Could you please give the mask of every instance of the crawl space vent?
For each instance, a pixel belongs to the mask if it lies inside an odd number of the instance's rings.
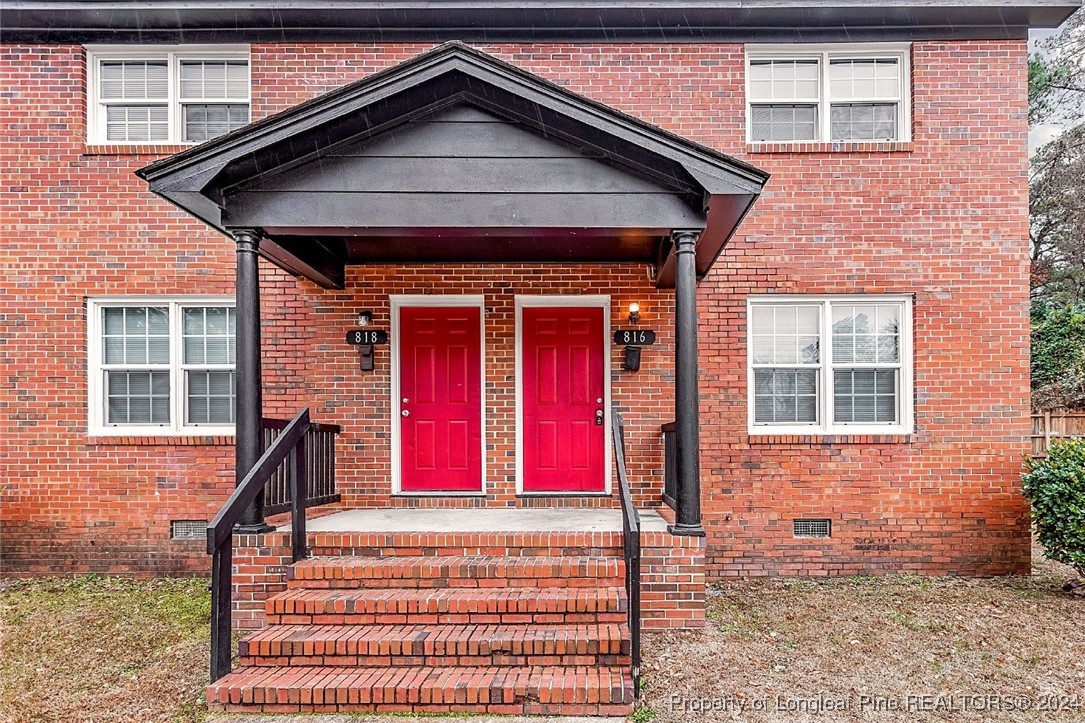
[[[175,520],[171,522],[171,539],[176,540],[203,540],[206,536],[206,532],[207,522],[202,520]]]
[[[793,533],[796,538],[827,538],[831,536],[831,524],[829,519],[798,519],[793,521]]]

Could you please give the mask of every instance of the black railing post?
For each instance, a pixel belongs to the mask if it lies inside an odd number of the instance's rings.
[[[239,229],[232,232],[236,246],[236,325],[235,484],[239,485],[263,454],[260,307],[259,280],[259,233],[250,229]],[[240,520],[238,531],[249,534],[266,532],[274,529],[265,523],[263,509],[264,495],[262,489]]]
[[[640,697],[641,638],[640,575],[640,517],[633,503],[628,481],[623,420],[618,410],[612,409],[612,432],[619,491],[619,497],[623,518],[623,545],[625,568],[625,581],[628,607],[627,618],[631,636],[631,673],[636,697]]]
[[[674,234],[676,273],[675,281],[676,315],[675,396],[676,400],[675,421],[676,500],[675,523],[669,527],[673,535],[705,536],[701,520],[699,464],[699,412],[696,277],[696,251],[697,233],[681,231]]]
[[[232,642],[232,537],[228,537],[226,541],[218,546],[213,553],[212,578],[211,592],[212,596],[211,647],[210,674],[212,683],[231,672]]]
[[[663,500],[673,511],[676,506],[676,479],[675,458],[676,454],[675,443],[675,425],[672,421],[661,426],[664,445],[664,479]]]
[[[308,551],[306,535],[306,514],[308,481],[307,468],[307,450],[306,437],[302,436],[294,450],[293,464],[290,469],[289,474],[291,489],[291,508],[292,556],[294,563],[308,557]]]

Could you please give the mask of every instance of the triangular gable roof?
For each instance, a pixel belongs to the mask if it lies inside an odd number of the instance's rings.
[[[149,182],[151,190],[220,230],[252,223],[234,223],[230,205],[236,193],[349,146],[358,147],[410,123],[466,106],[499,117],[546,140],[567,147],[652,184],[703,217],[703,223],[692,223],[683,215],[683,225],[703,230],[703,250],[698,252],[699,270],[704,273],[766,182],[768,174],[752,166],[606,106],[458,42],[450,42],[407,61],[145,167],[136,173]],[[592,227],[629,228],[620,211],[622,206],[613,204],[616,217],[608,220],[602,211],[590,220]],[[366,217],[359,217],[354,224],[360,229],[368,228]],[[412,219],[404,217],[397,227],[412,227]],[[578,228],[575,217],[567,223]]]

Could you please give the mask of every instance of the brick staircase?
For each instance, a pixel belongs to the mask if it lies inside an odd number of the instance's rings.
[[[632,712],[633,694],[621,534],[605,532],[524,533],[323,533],[309,536],[315,556],[289,567],[287,588],[265,601],[266,627],[245,637],[239,645],[240,667],[208,688],[211,711],[467,713],[624,716]]]

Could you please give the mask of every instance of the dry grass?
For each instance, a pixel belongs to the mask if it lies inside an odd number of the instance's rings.
[[[906,577],[728,582],[711,589],[709,629],[701,633],[650,635],[645,638],[646,709],[633,720],[682,723],[697,721],[986,720],[990,721],[1085,720],[1085,709],[1044,715],[1032,711],[950,715],[946,713],[859,709],[860,695],[904,703],[906,694],[1022,694],[1036,701],[1041,694],[1085,695],[1085,598],[1063,594],[1058,587],[1071,576],[1067,568],[1040,561],[1033,577],[981,580]],[[93,577],[74,580],[45,579],[0,583],[0,721],[94,723],[167,721],[187,723],[204,719],[203,688],[207,680],[209,600],[205,580],[125,580]],[[776,711],[776,699],[807,700],[816,695],[850,701],[850,710],[814,715]],[[730,711],[671,710],[675,694],[687,700],[716,699]],[[769,700],[766,711],[752,710],[757,700]]]
[[[1085,720],[1085,599],[1061,592],[1060,585],[1072,576],[1071,570],[1047,561],[1035,550],[1036,569],[1032,577],[979,580],[916,577],[738,581],[716,585],[710,590],[709,625],[705,632],[656,635],[646,637],[644,682],[647,708],[634,719],[661,723],[695,721],[916,721],[975,720],[994,721]],[[1081,706],[1045,714],[1035,708],[1045,702]],[[844,710],[816,712],[819,700],[847,704]],[[961,696],[1017,696],[991,702]],[[1033,707],[1029,710],[1012,710],[1019,700]],[[978,704],[994,709],[980,712],[964,709]]]
[[[208,659],[210,606],[206,580],[157,579],[140,581],[91,577],[74,579],[47,578],[3,583],[0,593],[0,720],[14,723],[56,721],[79,723],[181,721],[200,720]]]

